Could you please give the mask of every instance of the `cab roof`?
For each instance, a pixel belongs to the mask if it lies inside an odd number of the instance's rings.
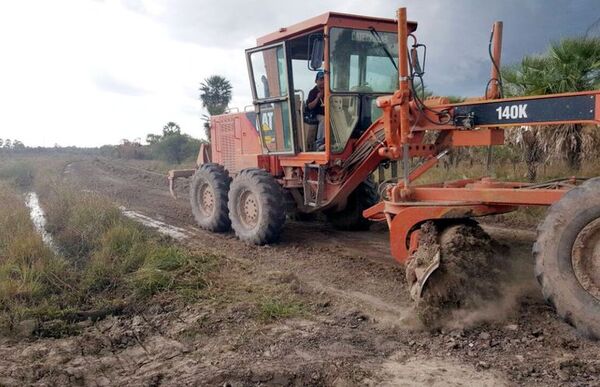
[[[257,46],[264,46],[290,39],[303,34],[321,29],[325,26],[348,27],[353,28],[366,29],[372,27],[379,31],[386,32],[397,32],[397,23],[396,19],[383,18],[333,12],[328,12],[293,25],[281,28],[277,31],[263,36],[257,39]],[[408,21],[409,33],[414,32],[417,28],[417,22]]]

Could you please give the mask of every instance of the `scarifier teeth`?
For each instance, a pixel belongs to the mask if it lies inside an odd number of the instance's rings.
[[[415,267],[414,272],[416,279],[412,285],[410,291],[411,297],[414,301],[418,303],[422,296],[423,292],[428,280],[433,273],[440,267],[441,259],[440,255],[440,251],[438,250],[432,259],[430,263],[426,266],[419,266]]]

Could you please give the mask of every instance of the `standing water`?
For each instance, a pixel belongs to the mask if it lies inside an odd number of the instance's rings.
[[[168,235],[175,239],[181,240],[189,237],[188,232],[184,229],[165,223],[142,214],[131,210],[128,210],[124,207],[119,207],[122,212],[125,216],[157,231],[162,234]]]
[[[34,192],[30,192],[26,194],[26,205],[30,211],[30,217],[35,227],[37,232],[42,236],[43,241],[54,253],[58,253],[58,250],[50,233],[47,232],[45,227],[46,225],[46,221],[45,214],[39,203],[38,195]]]

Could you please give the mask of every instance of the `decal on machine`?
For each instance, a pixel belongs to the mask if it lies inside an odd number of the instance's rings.
[[[269,144],[273,143],[275,140],[273,128],[273,121],[274,115],[273,111],[263,111],[260,115],[260,126],[264,143]]]
[[[516,105],[512,105],[501,107],[495,109],[498,114],[498,120],[509,119],[519,119],[528,118],[526,108],[527,110],[527,104],[520,104]]]
[[[460,105],[454,109],[454,117],[472,117],[474,126],[483,125],[507,125],[512,124],[549,123],[593,121],[595,117],[595,95],[566,95],[558,97],[545,97],[529,98],[519,101],[494,101]]]

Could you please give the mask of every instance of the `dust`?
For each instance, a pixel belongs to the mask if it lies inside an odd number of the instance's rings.
[[[508,319],[517,317],[522,302],[526,299],[540,298],[540,292],[536,282],[531,274],[533,270],[531,256],[527,260],[513,259],[502,264],[500,272],[497,277],[497,282],[491,285],[495,287],[497,296],[487,299],[474,299],[471,308],[461,308],[452,312],[451,318],[445,321],[445,326],[451,328],[470,328],[485,323],[502,323]],[[508,260],[509,254],[501,254],[498,259]]]
[[[486,322],[502,321],[516,313],[521,299],[531,290],[531,281],[521,278],[520,273],[524,272],[524,262],[509,259],[510,254],[508,246],[496,242],[475,222],[457,224],[441,225],[426,224],[423,228],[422,248],[420,247],[415,256],[418,264],[426,264],[426,259],[435,251],[440,251],[442,262],[439,269],[431,275],[416,308],[417,315],[426,328],[467,328]]]

